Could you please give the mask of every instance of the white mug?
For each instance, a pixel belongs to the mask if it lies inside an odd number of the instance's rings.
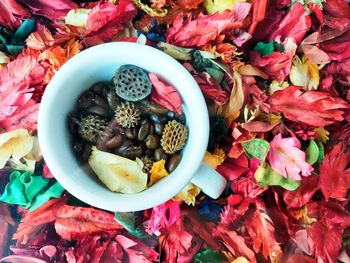
[[[40,105],[38,121],[38,136],[43,156],[50,170],[59,183],[71,194],[88,204],[106,210],[123,212],[143,210],[156,206],[172,198],[190,182],[192,182],[201,188],[203,192],[215,199],[222,193],[226,185],[226,180],[214,170],[202,163],[207,147],[209,135],[209,118],[205,101],[198,85],[191,75],[183,66],[170,56],[154,48],[134,43],[120,42],[115,42],[100,45],[87,49],[76,55],[61,67],[47,86]],[[79,96],[97,81],[110,81],[118,67],[125,64],[133,64],[159,76],[171,85],[176,88],[183,100],[183,108],[186,118],[186,124],[189,128],[189,133],[186,145],[182,152],[182,158],[176,169],[169,175],[150,187],[137,194],[123,194],[110,191],[90,172],[79,165],[72,150],[71,141],[67,125],[67,116],[72,110]]]

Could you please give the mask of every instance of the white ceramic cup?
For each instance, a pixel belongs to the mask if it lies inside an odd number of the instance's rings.
[[[170,56],[154,48],[134,43],[120,42],[115,42],[100,45],[87,49],[76,55],[61,67],[47,86],[40,106],[38,122],[38,135],[42,153],[50,170],[59,183],[74,196],[90,205],[106,210],[122,212],[144,210],[158,205],[172,198],[190,182],[200,187],[202,191],[213,198],[219,197],[226,185],[226,181],[222,176],[202,162],[207,147],[209,135],[209,122],[208,113],[205,101],[198,85],[191,75],[183,66]],[[182,152],[182,159],[177,168],[169,175],[152,186],[137,194],[122,194],[112,192],[98,180],[96,176],[78,164],[72,150],[71,141],[67,125],[67,116],[72,110],[79,96],[93,84],[98,81],[110,81],[118,67],[125,64],[132,64],[140,67],[159,76],[177,89],[183,100],[183,107],[186,117],[186,123],[189,128],[188,142]]]

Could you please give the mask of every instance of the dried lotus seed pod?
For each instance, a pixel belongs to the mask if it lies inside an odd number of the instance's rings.
[[[132,65],[122,65],[119,69],[115,75],[113,81],[116,93],[119,97],[125,100],[134,102],[139,101],[144,99],[151,93],[152,85],[149,79],[146,71],[136,66]]]
[[[97,116],[93,115],[88,115],[88,116],[82,119],[79,123],[79,127],[78,131],[82,138],[90,142],[95,143],[104,133],[107,126],[107,124],[105,120]]]
[[[175,120],[171,121],[170,121],[165,125],[161,140],[161,145],[164,151],[168,154],[173,154],[182,149],[185,145],[187,139],[188,133],[188,128]]]
[[[138,124],[140,120],[140,112],[137,108],[136,109],[134,104],[129,102],[125,102],[127,103],[121,103],[117,108],[115,112],[115,116],[118,124],[122,126],[124,128],[132,128],[138,125]]]

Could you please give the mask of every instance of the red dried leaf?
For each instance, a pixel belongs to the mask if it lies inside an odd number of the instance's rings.
[[[18,1],[24,5],[24,6],[28,6],[31,10],[32,13],[39,15],[44,16],[52,20],[59,20],[64,19],[65,16],[69,10],[78,8],[77,4],[70,0],[57,0],[53,1],[39,0],[34,0],[28,1],[24,0],[20,0]]]
[[[31,98],[35,89],[30,87],[32,87],[42,82],[44,74],[44,70],[33,56],[24,56],[13,61],[6,65],[0,72],[0,125],[8,130],[16,128],[25,128],[32,131],[36,129],[36,116],[38,107]]]
[[[350,109],[350,105],[340,98],[333,98],[328,93],[316,91],[310,91],[304,92],[299,88],[301,87],[291,86],[276,92],[270,97],[269,102],[271,106],[271,112],[282,112],[286,118],[293,121],[302,122],[312,126],[325,126],[343,120],[344,110]]]
[[[248,160],[246,156],[247,155],[241,154],[240,157],[236,158],[226,158],[224,162],[219,166],[216,168],[217,172],[224,176],[227,180],[232,181],[238,178],[243,174],[248,171]]]
[[[134,6],[130,0],[120,0],[118,4],[116,5],[111,2],[101,2],[91,9],[88,15],[87,25],[86,26],[87,34],[97,31],[110,22],[113,21],[113,24],[125,23],[131,20],[136,14],[138,10]]]
[[[319,188],[319,176],[315,174],[313,174],[307,177],[306,177],[301,181],[301,185],[296,190],[292,191],[284,191],[283,193],[283,197],[284,201],[290,209],[291,208],[299,208],[303,206],[310,201],[313,196],[315,193]]]
[[[170,85],[160,80],[159,80],[157,76],[151,73],[149,73],[149,78],[154,88],[152,91],[152,100],[165,107],[172,111],[176,112],[177,114],[181,114],[182,110],[181,106],[183,102],[180,96],[176,90]]]
[[[206,99],[212,100],[218,105],[222,105],[226,103],[227,102],[229,98],[229,94],[221,88],[221,86],[211,78],[209,74],[205,72],[204,72],[200,75],[193,73],[191,74],[194,74],[194,78],[198,84]]]
[[[161,233],[161,231],[165,230],[178,220],[180,218],[181,214],[180,206],[182,202],[180,201],[179,201],[170,200],[166,202],[153,208],[146,228],[146,232],[151,235],[155,234],[153,235],[159,236]]]
[[[325,157],[323,162],[320,166],[320,184],[321,190],[327,201],[328,201],[330,197],[341,201],[345,200],[346,194],[350,187],[350,168],[346,169],[350,159],[350,151],[346,151],[344,146],[342,143],[338,143]]]
[[[213,230],[214,237],[215,236],[217,236],[221,238],[223,243],[233,256],[236,257],[242,256],[247,258],[252,263],[256,262],[256,260],[254,252],[246,245],[245,240],[242,236],[238,235],[234,230],[228,230],[220,226]]]
[[[183,14],[179,13],[175,19],[172,27],[168,29],[167,36],[167,42],[171,43],[175,45],[184,47],[195,46],[201,46],[206,44],[210,41],[214,40],[221,32],[228,29],[239,28],[242,26],[242,20],[238,20],[234,11],[227,10],[221,13],[216,13],[212,15],[205,15],[201,14],[196,20],[192,20],[190,16],[184,23],[183,18]]]
[[[66,202],[66,198],[62,197],[63,198],[54,199],[50,200],[40,207],[34,211],[26,214],[22,219],[18,227],[16,232],[13,236],[14,240],[18,239],[21,243],[26,242],[31,238],[32,233],[34,233],[44,225],[49,223],[55,221],[54,209],[61,206]]]
[[[29,15],[29,13],[20,5],[14,0],[3,0],[1,1],[0,2],[0,25],[2,25],[12,30],[16,28],[20,25],[20,20],[16,17],[19,16],[23,18],[30,16]]]
[[[160,240],[160,245],[165,254],[165,262],[170,263],[178,263],[177,259],[180,255],[184,255],[188,254],[191,248],[193,240],[193,236],[185,229],[182,219],[180,219],[168,228],[168,233],[160,237],[159,242]]]
[[[114,215],[110,213],[94,208],[90,208],[78,207],[65,205],[58,208],[55,212],[56,221],[55,224],[55,228],[58,235],[65,239],[70,240],[78,239],[83,237],[87,235],[100,233],[108,231],[115,231],[125,229],[121,225],[114,220]]]
[[[276,240],[275,233],[275,229],[273,223],[271,219],[267,213],[266,208],[263,202],[257,200],[255,203],[256,209],[250,218],[246,222],[247,231],[252,239],[253,243],[253,248],[256,253],[259,253],[262,248],[262,253],[265,259],[269,257],[271,261],[273,261],[281,257],[282,253],[281,247]]]
[[[316,263],[316,260],[314,258],[304,255],[300,254],[296,254],[292,255],[288,254],[282,258],[281,262],[288,263]]]
[[[269,40],[281,40],[282,43],[286,38],[292,38],[298,44],[299,44],[311,26],[311,19],[308,13],[300,2],[296,2],[291,8],[287,14],[282,20],[277,27],[270,36]]]
[[[286,51],[282,53],[283,52],[274,52],[271,54],[266,56],[262,56],[258,51],[252,51],[250,55],[250,61],[252,65],[258,67],[272,78],[280,81],[284,80],[287,75],[289,74],[291,67],[294,55],[297,48],[296,44],[291,39],[287,39],[284,44]]]
[[[124,235],[118,235],[114,238],[124,250],[128,256],[128,262],[131,263],[150,263],[157,260],[158,258],[158,254],[154,249],[150,248],[149,248],[139,240],[135,238],[123,236]]]
[[[350,29],[348,29],[344,34],[336,38],[329,41],[327,41],[321,44],[320,48],[325,52],[326,52],[330,59],[333,60],[341,61],[345,59],[350,58]],[[349,18],[348,23],[350,23],[350,19]]]
[[[341,248],[342,242],[342,231],[337,227],[331,228],[325,225],[321,222],[314,222],[311,226],[307,228],[308,240],[307,240],[312,252],[315,256],[319,262],[335,262],[338,254]]]
[[[0,256],[4,255],[4,254],[8,240],[9,230],[9,226],[14,224],[13,217],[12,219],[11,213],[7,204],[3,203],[0,203],[0,209],[1,213],[0,222]]]

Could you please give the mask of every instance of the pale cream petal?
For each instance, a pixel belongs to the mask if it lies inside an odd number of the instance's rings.
[[[7,150],[9,149],[4,149],[0,148],[0,169],[4,167],[6,164],[6,163],[10,157],[11,156],[11,152],[9,151]]]
[[[147,174],[142,171],[143,165],[142,161],[138,159],[135,161],[113,154],[105,152],[99,150],[95,147],[93,147],[92,153],[89,159],[89,164],[93,171],[95,172],[97,176],[111,191],[130,194],[137,193],[142,191],[146,188],[147,182]]]

